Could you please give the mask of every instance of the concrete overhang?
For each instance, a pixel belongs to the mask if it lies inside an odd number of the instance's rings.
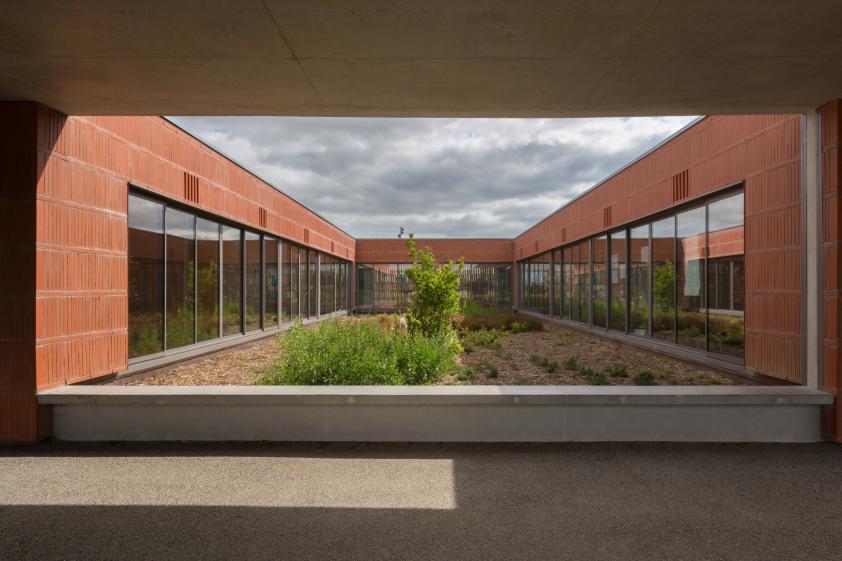
[[[236,114],[366,116],[607,116],[611,115],[777,113],[796,112],[842,96],[842,3],[836,1],[747,0],[743,1],[627,0],[622,2],[482,0],[470,2],[404,0],[322,1],[305,0],[113,1],[6,0],[0,7],[0,100],[38,101],[69,114]]]

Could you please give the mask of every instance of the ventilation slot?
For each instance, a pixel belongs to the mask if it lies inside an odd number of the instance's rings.
[[[306,228],[304,230],[304,243],[309,244],[310,242],[310,230]]]
[[[612,224],[612,207],[608,207],[603,209],[603,227],[610,227]]]
[[[265,208],[261,207],[259,209],[259,225],[262,229],[267,227],[267,211]]]
[[[561,241],[562,243],[566,242],[566,227],[562,227],[561,230]]]
[[[333,241],[331,241],[331,250],[330,248],[331,253],[335,253],[335,242]]]
[[[184,172],[184,198],[188,201],[197,204],[199,203],[199,180],[197,176]]]
[[[673,198],[673,202],[677,202],[689,197],[690,193],[689,186],[689,173],[687,169],[674,175],[672,180]]]
[[[536,240],[534,244],[534,251],[537,252],[538,252],[539,246],[539,242]]]

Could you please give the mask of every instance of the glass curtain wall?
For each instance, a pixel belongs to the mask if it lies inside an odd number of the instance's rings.
[[[592,249],[591,282],[592,292],[591,313],[592,323],[593,327],[607,328],[607,317],[608,271],[607,264],[608,242],[607,236],[600,236],[592,240]]]
[[[167,208],[165,215],[166,247],[167,260],[166,267],[166,348],[174,348],[195,343],[195,300],[196,296],[195,271],[195,216],[172,208]]]
[[[610,297],[609,318],[609,327],[613,330],[626,332],[626,285],[627,281],[626,254],[626,234],[625,229],[611,233],[610,238],[609,267],[609,277],[610,281],[609,290]]]
[[[263,278],[264,294],[264,328],[271,328],[279,325],[280,296],[279,275],[279,243],[277,239],[265,235],[264,240],[264,274]]]
[[[744,259],[744,194],[740,192],[707,201],[701,204],[628,229],[621,229],[518,262],[521,302],[521,309],[554,316],[599,328],[657,339],[689,348],[737,359],[744,357],[745,264]],[[552,311],[547,307],[552,288]],[[551,268],[548,255],[553,255]]]
[[[128,308],[129,358],[161,352],[164,348],[164,205],[138,196],[129,196],[128,235],[128,297]]]
[[[273,237],[222,224],[142,196],[129,194],[129,272],[128,287],[129,353],[131,359],[152,355],[221,337],[262,329],[273,329],[300,317],[299,304],[314,317],[318,316],[319,295],[322,295],[322,312],[326,314],[347,309],[348,281],[347,262],[290,244]],[[320,257],[325,262],[320,274],[317,264]]]

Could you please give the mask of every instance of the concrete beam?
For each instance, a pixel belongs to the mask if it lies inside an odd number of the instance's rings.
[[[569,387],[474,386],[464,387],[171,387],[68,386],[39,394],[38,403],[52,406],[55,438],[73,441],[306,441],[523,442],[609,441],[802,442],[820,441],[819,420],[820,408],[833,400],[830,395],[803,387],[715,387]]]

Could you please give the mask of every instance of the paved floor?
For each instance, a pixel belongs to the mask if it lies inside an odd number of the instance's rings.
[[[582,559],[635,561],[643,559],[842,560],[842,447],[833,445],[562,445],[558,446],[346,445],[81,445],[49,444],[30,447],[0,447],[0,559],[79,560],[183,559],[500,560]]]

